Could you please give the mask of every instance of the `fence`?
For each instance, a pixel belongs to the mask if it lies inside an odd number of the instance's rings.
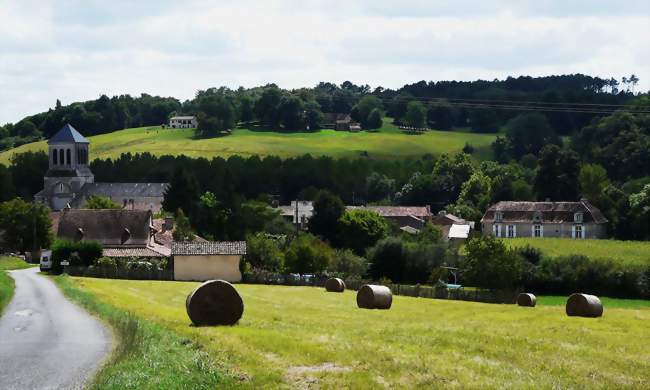
[[[444,287],[420,285],[408,285],[387,283],[386,286],[389,287],[394,295],[435,299],[444,299],[470,301],[490,303],[515,303],[518,291],[502,290],[490,290],[470,288],[448,289]],[[293,275],[273,274],[266,274],[244,275],[243,283],[256,284],[287,285],[302,286],[323,287],[327,278],[326,276],[303,275]],[[362,285],[372,283],[371,281],[354,279],[356,280],[345,280],[346,289],[357,291]]]
[[[73,276],[78,276],[100,278],[121,279],[144,280],[174,280],[173,271],[169,270],[147,269],[132,269],[121,267],[102,267],[92,266],[88,267],[78,266],[64,266],[64,273]]]

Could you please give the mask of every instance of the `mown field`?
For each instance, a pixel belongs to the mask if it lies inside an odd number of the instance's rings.
[[[467,142],[475,147],[479,158],[490,156],[489,146],[496,136],[457,131],[432,131],[419,135],[404,134],[392,124],[385,121],[384,126],[377,132],[363,132],[353,133],[342,131],[326,130],[298,133],[284,133],[265,131],[255,131],[243,128],[237,129],[231,135],[207,139],[196,139],[194,129],[163,129],[159,127],[148,127],[128,129],[91,137],[91,158],[117,157],[123,153],[149,152],[156,155],[181,155],[210,158],[216,156],[228,157],[234,155],[248,156],[253,155],[276,155],[282,157],[287,157],[306,154],[340,157],[357,157],[366,151],[371,158],[389,159],[410,156],[418,156],[428,153],[438,154],[448,152],[459,152]],[[13,154],[28,151],[46,150],[47,146],[45,141],[28,144],[0,153],[0,163],[7,164]]]
[[[521,247],[529,245],[539,249],[546,255],[554,257],[575,254],[580,254],[592,258],[610,258],[624,263],[633,264],[650,265],[650,242],[636,241],[596,240],[576,240],[557,238],[516,238],[514,239],[504,239],[507,244],[512,247]]]
[[[0,315],[4,308],[9,302],[13,295],[14,285],[13,279],[10,278],[6,271],[11,270],[28,268],[34,266],[27,263],[21,259],[13,257],[8,257],[0,256]]]
[[[553,304],[532,309],[506,305],[423,299],[395,296],[392,310],[384,311],[361,310],[356,307],[354,291],[342,294],[326,293],[321,288],[250,285],[236,285],[245,302],[244,316],[238,325],[231,327],[192,327],[184,310],[185,297],[197,283],[110,280],[81,278],[65,278],[75,288],[89,292],[102,302],[158,324],[204,349],[219,367],[236,372],[237,382],[229,382],[229,386],[245,388],[370,388],[385,387],[408,388],[457,387],[490,388],[642,388],[650,386],[650,340],[647,336],[650,309],[626,309],[606,307],[604,317],[598,319],[570,318],[565,315],[564,308]],[[142,374],[137,377],[145,384],[149,378]]]

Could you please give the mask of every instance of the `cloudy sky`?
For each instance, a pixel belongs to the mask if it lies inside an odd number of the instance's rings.
[[[66,0],[0,0],[0,123],[15,122],[26,115],[49,109],[58,97],[65,104],[106,95],[147,93],[187,99],[193,96],[196,90],[214,86],[246,87],[274,82],[285,88],[315,85],[319,81],[344,81],[396,88],[408,82],[423,80],[466,80],[502,78],[509,76],[582,73],[619,79],[633,73],[642,79],[636,89],[650,90],[650,0],[611,1],[607,0],[513,0],[331,1],[302,0],[298,1],[250,0],[228,1],[190,0],[186,1]]]

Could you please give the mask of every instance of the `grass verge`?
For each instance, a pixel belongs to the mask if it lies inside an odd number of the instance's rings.
[[[35,266],[27,263],[21,259],[13,257],[0,256],[0,315],[1,315],[6,305],[10,302],[14,289],[14,281],[5,271],[28,268]]]
[[[94,389],[210,389],[232,387],[237,381],[236,376],[224,367],[218,364],[205,352],[189,339],[181,337],[159,325],[136,316],[125,310],[116,308],[99,300],[91,294],[78,288],[68,276],[63,275],[52,278],[65,295],[110,325],[113,331],[116,345],[110,358],[97,374],[89,388]]]

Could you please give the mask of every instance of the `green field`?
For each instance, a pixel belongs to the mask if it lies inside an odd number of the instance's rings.
[[[236,129],[231,135],[207,139],[195,139],[194,129],[163,129],[159,127],[148,127],[128,129],[90,137],[92,158],[114,158],[123,153],[149,152],[156,155],[186,155],[192,157],[205,157],[241,155],[276,155],[282,157],[287,157],[307,154],[340,157],[357,157],[366,151],[371,158],[396,158],[408,156],[418,156],[428,153],[436,154],[461,151],[466,142],[476,147],[479,159],[490,155],[489,146],[496,135],[480,134],[456,131],[432,131],[419,135],[404,134],[392,124],[386,122],[378,132],[362,132],[354,133],[343,131],[325,130],[297,133],[284,133],[265,131],[253,131],[249,129]],[[46,150],[46,141],[28,144],[0,153],[0,162],[6,165],[13,154],[27,151]]]
[[[28,268],[35,266],[25,262],[21,259],[13,257],[0,256],[0,315],[4,308],[8,303],[13,295],[14,285],[13,279],[10,278],[6,271],[11,270]]]
[[[553,304],[535,308],[395,296],[392,309],[385,311],[360,310],[356,307],[354,291],[342,294],[326,293],[321,288],[253,285],[236,285],[245,302],[245,313],[238,325],[231,327],[192,327],[184,309],[185,296],[195,287],[196,283],[65,278],[76,287],[91,293],[101,302],[161,325],[204,349],[220,368],[234,372],[239,381],[230,386],[249,388],[373,388],[382,387],[409,388],[464,387],[479,388],[641,388],[650,386],[650,341],[647,324],[650,319],[650,309],[622,309],[606,307],[604,317],[598,319],[570,318],[564,314],[564,308]],[[145,385],[149,379],[143,373],[139,378]]]
[[[580,254],[592,258],[610,258],[622,262],[630,264],[638,264],[650,266],[650,242],[636,241],[596,240],[577,240],[557,238],[517,238],[513,239],[505,239],[506,243],[512,247],[520,247],[529,245],[539,249],[546,255],[554,257],[575,254]]]

